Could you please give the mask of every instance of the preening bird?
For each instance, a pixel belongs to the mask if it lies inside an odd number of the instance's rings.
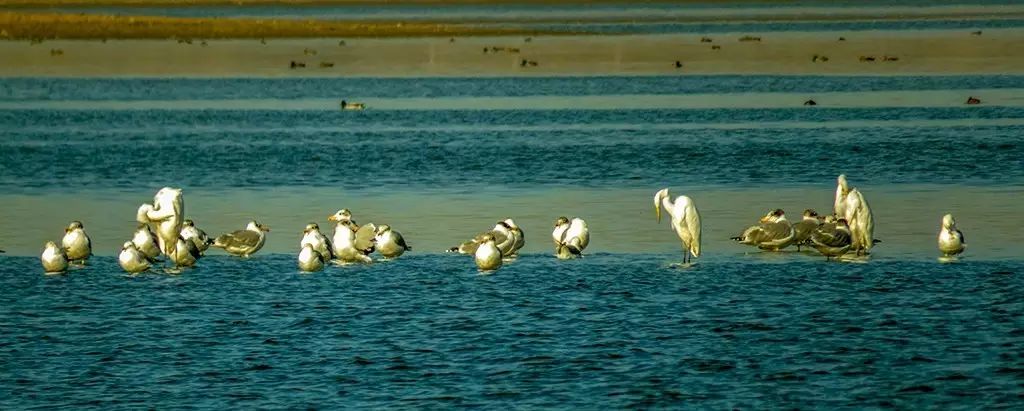
[[[681,240],[684,253],[684,263],[689,262],[693,256],[699,257],[701,252],[701,221],[699,213],[692,199],[684,195],[677,196],[674,201],[670,201],[669,188],[664,188],[656,193],[654,197],[654,205],[658,222],[661,220],[661,208],[664,208],[671,217],[672,228]]]

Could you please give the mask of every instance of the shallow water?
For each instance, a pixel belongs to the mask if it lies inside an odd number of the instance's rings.
[[[465,256],[418,255],[372,266],[331,267],[316,274],[298,274],[292,256],[258,256],[247,261],[213,255],[180,275],[148,274],[131,277],[119,273],[112,258],[98,257],[88,267],[60,276],[39,276],[35,258],[0,257],[0,360],[4,365],[0,374],[0,409],[22,409],[38,406],[196,408],[286,407],[419,408],[427,407],[610,408],[689,407],[713,408],[852,407],[945,408],[1013,408],[1020,405],[1021,380],[1024,375],[1021,262],[827,264],[815,261],[788,263],[710,258],[686,269],[668,266],[674,254],[597,255],[564,263],[544,255],[526,255],[492,275],[480,275]]]
[[[1024,192],[1024,76],[848,77],[709,76],[492,79],[0,79],[0,249],[0,369],[0,409],[61,405],[72,407],[280,407],[301,404],[367,408],[468,406],[493,408],[808,407],[994,408],[1019,406],[1024,359],[1019,212]],[[212,234],[235,230],[254,217],[273,228],[264,250],[247,261],[212,252],[191,271],[126,276],[112,257],[134,228],[135,208],[164,185],[184,187],[187,214]],[[871,257],[830,263],[810,252],[763,253],[728,241],[770,208],[829,210],[839,172],[864,192],[875,211],[877,245]],[[397,260],[300,275],[294,261],[301,228],[311,220],[330,230],[326,216],[345,206],[362,222],[390,223],[415,249]],[[469,258],[440,251],[510,216],[527,232],[525,255],[495,273],[481,276]],[[679,242],[666,224],[655,222],[650,197],[662,186],[695,198],[704,220],[704,253],[694,266],[679,267]],[[87,267],[59,276],[43,276],[36,255],[72,218],[84,221],[98,254]],[[550,256],[550,224],[560,214],[586,217],[594,234],[586,259],[561,263]],[[964,257],[947,265],[937,260],[935,239],[942,213],[955,213],[970,245]],[[364,112],[338,112],[337,96],[356,96],[371,107]],[[982,97],[982,106],[961,105],[968,94]],[[821,106],[799,105],[812,96]]]

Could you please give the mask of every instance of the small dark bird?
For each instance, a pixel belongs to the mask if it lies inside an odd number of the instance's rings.
[[[817,105],[816,101],[812,100],[814,99],[809,99],[802,104],[805,106],[813,106]]]
[[[713,50],[720,50],[721,48],[721,46],[719,45],[712,45],[711,48]]]
[[[676,60],[675,63],[675,67],[678,69],[683,67],[683,64],[678,60]]]
[[[976,105],[981,103],[981,100],[975,97],[971,96],[970,95],[965,104],[972,105]]]
[[[298,62],[293,60],[290,63],[290,68],[294,69],[297,68],[302,68],[306,67],[306,64],[302,62]]]

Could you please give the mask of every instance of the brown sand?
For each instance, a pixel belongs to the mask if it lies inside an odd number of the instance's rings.
[[[38,45],[25,41],[0,41],[0,76],[464,76],[758,74],[886,75],[891,74],[1024,74],[1024,55],[1018,51],[1024,40],[1024,29],[987,30],[980,36],[966,31],[788,32],[718,34],[709,36],[713,43],[702,43],[699,35],[575,36],[536,36],[528,43],[520,36],[444,38],[346,39],[341,46],[338,39],[268,39],[266,45],[257,40],[209,40],[204,47],[198,40],[189,45],[170,40],[75,41],[71,40],[45,41]],[[761,41],[738,41],[744,35],[759,36]],[[291,61],[305,63],[305,68],[291,68]],[[827,61],[812,61],[815,55],[828,57]],[[861,61],[861,56],[874,57],[875,61]],[[493,46],[505,47],[503,51],[491,52]],[[523,60],[537,62],[523,67]],[[321,67],[321,63],[333,63],[332,67]]]

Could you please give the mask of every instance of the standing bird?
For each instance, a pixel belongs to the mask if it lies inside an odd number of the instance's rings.
[[[810,238],[811,236],[821,223],[817,212],[812,209],[808,209],[803,212],[803,219],[793,224],[793,226],[795,233],[794,243],[799,251],[801,250],[801,246],[810,244]]]
[[[963,252],[966,246],[965,238],[963,234],[957,227],[954,218],[950,213],[943,216],[941,228],[938,237],[938,247],[943,256],[948,257],[954,256]]]
[[[303,232],[303,237],[300,241],[300,247],[304,247],[308,245],[315,251],[321,255],[323,261],[328,261],[334,258],[333,247],[331,242],[319,229],[318,223],[308,223]]]
[[[656,193],[654,197],[654,205],[658,222],[660,223],[662,206],[670,216],[672,228],[681,240],[684,253],[684,263],[689,262],[694,256],[699,257],[701,252],[701,222],[699,213],[692,199],[684,195],[680,195],[673,201],[669,201],[669,188],[664,188]]]
[[[178,267],[191,267],[195,265],[198,259],[202,257],[202,254],[194,242],[185,239],[179,236],[175,243],[176,249],[174,253],[170,257],[173,263]]]
[[[45,245],[44,250],[40,257],[42,265],[46,273],[58,273],[65,272],[68,267],[68,258],[63,249],[58,247],[53,241],[48,241]]]
[[[851,248],[852,242],[852,237],[846,221],[843,217],[833,222],[827,222],[816,228],[810,239],[811,245],[828,259],[835,257],[839,257],[846,253]]]
[[[321,253],[315,250],[312,244],[304,243],[298,257],[298,265],[301,270],[308,272],[312,272],[322,270],[324,266],[325,259]]]
[[[512,257],[516,256],[518,252],[525,244],[525,236],[523,232],[510,217],[502,221],[504,221],[510,232],[512,237],[512,243],[510,248],[507,253],[503,254],[507,257]]]
[[[411,247],[407,245],[403,237],[399,232],[392,230],[390,226],[386,224],[381,224],[377,229],[375,239],[377,251],[386,258],[396,258],[400,256],[406,251],[410,251]]]
[[[72,221],[65,230],[65,234],[62,239],[62,248],[66,250],[68,260],[74,262],[80,262],[84,263],[92,254],[91,240],[85,232],[82,223],[78,221]]]
[[[191,241],[201,253],[204,253],[212,243],[212,242],[204,231],[195,226],[193,220],[189,219],[184,219],[181,231],[181,237],[187,241]]]
[[[786,218],[783,210],[779,209],[775,209],[761,218],[758,225],[752,226],[748,228],[739,236],[730,238],[743,244],[755,246],[763,250],[772,251],[778,251],[792,244],[796,236],[795,230]]]
[[[135,246],[137,250],[144,254],[149,261],[156,261],[161,252],[157,244],[157,240],[156,236],[150,229],[148,224],[140,223],[137,229],[133,235],[132,242]]]
[[[868,254],[876,241],[873,236],[874,225],[873,220],[873,214],[870,207],[860,191],[856,188],[849,189],[845,175],[840,175],[837,180],[838,184],[835,197],[835,209],[837,217],[846,219],[852,234],[852,248],[856,251],[857,255]]]
[[[244,230],[238,230],[231,233],[222,234],[215,239],[212,245],[215,247],[222,248],[227,252],[236,256],[247,257],[259,251],[265,243],[266,237],[265,233],[271,230],[267,227],[255,221],[250,221]]]
[[[372,263],[372,258],[368,255],[374,251],[374,235],[376,228],[372,223],[358,228],[352,220],[345,220],[337,223],[333,237],[334,257],[344,262],[357,263]]]
[[[164,187],[155,194],[153,204],[144,204],[139,207],[137,214],[137,221],[141,223],[157,223],[157,235],[161,250],[167,257],[176,252],[177,248],[176,243],[181,233],[185,209],[181,190],[168,187]]]
[[[119,253],[118,260],[119,265],[128,273],[137,273],[145,271],[149,269],[151,265],[150,261],[146,255],[137,248],[133,242],[129,241],[124,243],[121,252]]]
[[[556,219],[552,237],[555,241],[555,254],[560,259],[567,259],[582,256],[582,251],[586,248],[589,243],[589,231],[586,223],[583,219],[577,218],[569,219],[563,216]]]
[[[483,271],[489,271],[496,270],[502,266],[502,254],[496,245],[494,236],[489,233],[482,235],[481,241],[474,253],[474,260],[478,268]]]

